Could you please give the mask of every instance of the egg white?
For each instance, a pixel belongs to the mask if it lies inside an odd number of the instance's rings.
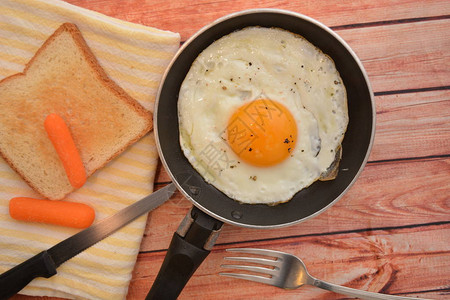
[[[302,37],[281,29],[256,27],[249,27],[225,36],[213,43],[197,57],[182,84],[179,95],[178,107],[181,148],[191,164],[207,181],[231,198],[246,203],[260,203],[271,204],[288,201],[300,190],[310,185],[324,173],[335,160],[336,150],[340,147],[348,122],[347,102],[345,88],[333,61],[321,51]],[[257,99],[268,99],[281,103],[288,108],[296,121],[298,133],[295,149],[285,161],[270,167],[257,167],[244,162],[233,152],[227,143],[225,133],[230,117],[239,106]]]

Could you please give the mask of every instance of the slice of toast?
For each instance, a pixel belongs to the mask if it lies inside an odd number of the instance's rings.
[[[0,153],[9,164],[31,187],[44,196],[54,200],[63,198],[74,189],[69,182],[62,164],[44,128],[44,120],[48,114],[55,113],[61,116],[67,124],[80,154],[88,177],[151,130],[153,125],[151,113],[145,109],[107,76],[88,47],[77,27],[73,24],[65,23],[54,32],[25,67],[23,73],[15,74],[0,81]]]

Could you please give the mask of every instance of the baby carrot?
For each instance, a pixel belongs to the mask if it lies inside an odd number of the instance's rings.
[[[42,199],[37,199],[26,197],[15,197],[10,200],[9,205],[9,212],[11,217],[17,220],[33,222],[38,222],[77,228],[87,228],[93,223],[95,216],[95,212],[93,208],[85,204],[65,201],[58,201]]]
[[[52,113],[47,116],[44,122],[45,129],[63,165],[69,180],[69,181],[73,187],[78,188],[82,186],[86,181],[86,172],[80,156],[69,130],[65,122],[59,115]]]

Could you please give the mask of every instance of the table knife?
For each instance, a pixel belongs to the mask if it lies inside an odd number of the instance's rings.
[[[129,206],[121,210],[117,213],[83,230],[48,249],[43,251],[11,269],[0,275],[0,299],[7,299],[17,293],[36,277],[40,277],[49,278],[57,273],[56,269],[63,263],[105,238],[117,230],[134,220],[138,217],[147,212],[152,210],[162,204],[172,196],[176,189],[175,185],[172,183],[165,187],[151,194]]]

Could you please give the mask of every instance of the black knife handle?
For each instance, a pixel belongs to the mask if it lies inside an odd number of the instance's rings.
[[[179,295],[193,274],[211,251],[204,249],[204,246],[213,231],[220,231],[223,223],[207,215],[194,207],[190,213],[193,215],[194,221],[185,235],[186,236],[182,236],[176,232],[173,236],[167,253],[159,272],[145,300],[175,300]]]
[[[0,275],[0,299],[7,299],[11,297],[21,290],[36,277],[42,277],[49,278],[57,273],[55,264],[47,251],[43,251],[22,263]]]

